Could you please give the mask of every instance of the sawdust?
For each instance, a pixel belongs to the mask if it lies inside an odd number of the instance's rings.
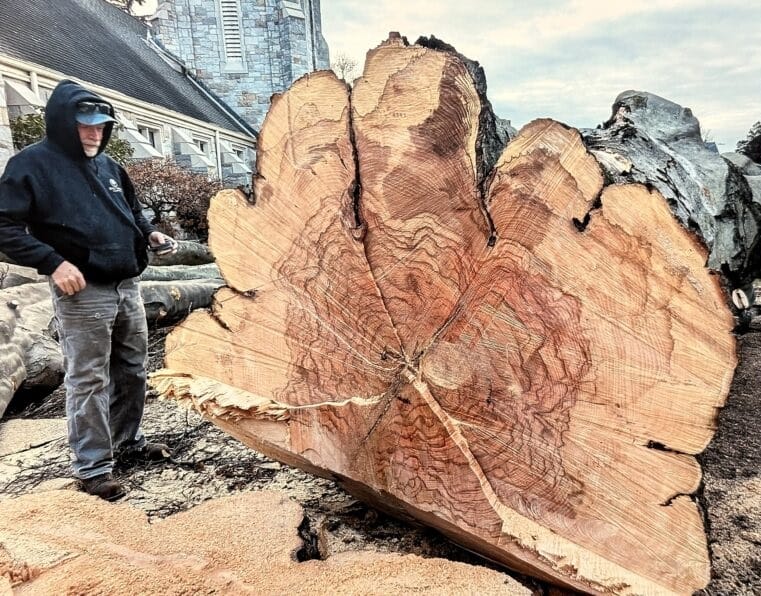
[[[438,559],[426,559],[418,556],[369,552],[346,553],[321,561],[298,562],[297,555],[302,543],[296,529],[305,515],[300,505],[282,493],[271,491],[247,493],[217,499],[151,524],[146,516],[126,503],[113,505],[75,491],[54,491],[29,495],[0,503],[0,572],[12,585],[16,594],[224,594],[313,594],[327,591],[333,594],[398,594],[421,593],[530,595],[531,591],[499,571]]]

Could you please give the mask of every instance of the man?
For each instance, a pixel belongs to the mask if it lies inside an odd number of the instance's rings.
[[[113,106],[75,82],[64,80],[55,88],[45,108],[46,138],[13,156],[0,179],[0,250],[20,264],[29,266],[50,277],[50,285],[60,344],[64,355],[68,437],[74,472],[86,492],[111,501],[124,496],[124,487],[111,476],[115,457],[155,461],[170,457],[167,445],[148,443],[140,430],[146,387],[147,324],[137,278],[147,265],[147,246],[176,251],[176,242],[155,229],[143,216],[132,185],[124,169],[103,152],[109,140],[115,120]]]

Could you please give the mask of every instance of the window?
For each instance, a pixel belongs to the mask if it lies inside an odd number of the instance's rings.
[[[209,145],[207,140],[197,138],[193,138],[195,143],[202,153],[207,154],[208,154],[208,147]]]
[[[219,0],[220,4],[220,11],[222,22],[222,34],[226,61],[242,65],[243,59],[243,49],[240,14],[240,0]]]
[[[161,134],[159,130],[145,126],[140,125],[142,126],[138,126],[138,132],[148,140],[151,146],[158,149],[161,145]]]

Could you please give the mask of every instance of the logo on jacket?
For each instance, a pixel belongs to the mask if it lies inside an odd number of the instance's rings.
[[[109,189],[111,192],[118,193],[123,193],[122,189],[118,184],[116,180],[110,177],[109,182]]]

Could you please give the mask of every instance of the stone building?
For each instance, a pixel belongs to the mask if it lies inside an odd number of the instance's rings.
[[[103,0],[0,0],[0,172],[13,151],[8,123],[10,119],[42,109],[56,83],[65,78],[77,80],[114,104],[121,125],[116,134],[129,142],[134,151],[133,158],[170,157],[198,172],[219,176],[235,184],[247,184],[252,173],[257,131],[200,82],[194,79],[178,61],[164,52],[151,41],[150,30],[146,24]]]
[[[321,31],[320,0],[167,0],[159,2],[155,13],[149,20],[154,40],[182,61],[193,74],[256,128],[260,128],[272,94],[284,91],[294,81],[307,72],[329,68],[328,48]]]
[[[255,158],[256,136],[273,93],[282,92],[304,73],[329,67],[328,49],[321,33],[320,0],[176,0],[159,2],[155,13],[144,21],[131,16],[104,0],[0,0],[0,173],[14,151],[9,120],[41,109],[55,85],[63,78],[78,80],[114,104],[121,126],[116,134],[131,143],[135,158],[170,157],[197,172],[220,176],[230,184],[249,184]]]

